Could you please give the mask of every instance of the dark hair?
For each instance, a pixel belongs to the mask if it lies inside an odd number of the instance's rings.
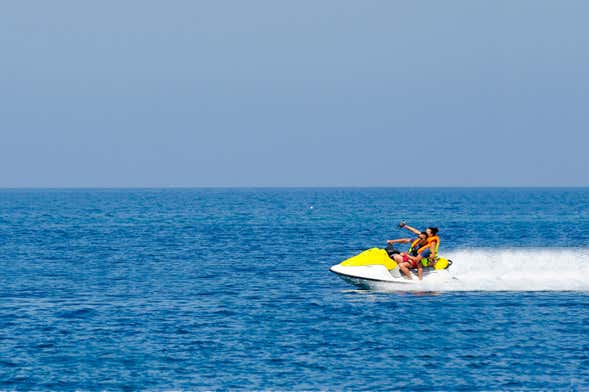
[[[428,236],[426,231],[422,231],[421,233],[420,231],[420,235],[424,235],[427,239]]]
[[[437,235],[438,231],[439,231],[437,227],[428,227],[428,229],[430,229],[433,235]]]

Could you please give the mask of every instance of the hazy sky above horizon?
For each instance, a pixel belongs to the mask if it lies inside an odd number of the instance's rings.
[[[341,1],[111,1],[87,2],[58,0],[5,2],[0,5],[0,142],[1,187],[280,186],[589,186],[589,1]]]

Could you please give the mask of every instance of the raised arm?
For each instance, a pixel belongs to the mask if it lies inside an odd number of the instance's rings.
[[[418,235],[422,232],[413,227],[408,225],[409,224],[405,224],[401,227],[405,228],[410,231],[417,235]]]
[[[400,238],[402,239],[387,240],[388,245],[389,244],[400,243],[407,243],[411,242],[411,239],[407,238]]]

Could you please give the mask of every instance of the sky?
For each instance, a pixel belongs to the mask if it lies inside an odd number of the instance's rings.
[[[1,2],[0,12],[0,187],[276,187],[319,186],[589,186],[589,1],[498,0],[398,1],[349,0],[147,1],[22,1]]]

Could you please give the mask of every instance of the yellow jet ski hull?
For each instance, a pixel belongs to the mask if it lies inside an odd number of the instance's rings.
[[[400,272],[396,261],[392,260],[389,256],[386,250],[379,248],[371,248],[338,264],[331,267],[329,270],[345,278],[353,278],[353,282],[360,281],[377,281],[401,283],[413,283],[416,282],[403,277]],[[430,267],[424,267],[424,278],[434,272],[447,269],[453,263],[449,260],[444,258],[438,258],[434,266]],[[423,260],[426,264],[428,260]]]

